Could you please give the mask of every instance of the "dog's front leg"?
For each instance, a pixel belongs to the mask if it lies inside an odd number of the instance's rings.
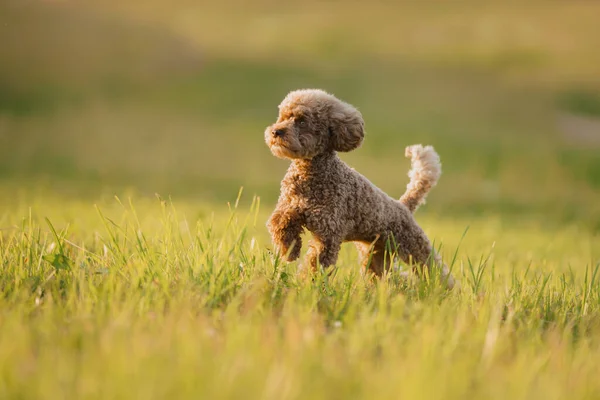
[[[321,239],[315,235],[310,245],[307,256],[308,261],[313,271],[316,271],[319,265],[324,269],[336,264],[342,242],[340,239],[334,238]]]
[[[294,261],[299,257],[302,244],[301,234],[303,230],[303,219],[301,213],[295,210],[285,210],[277,208],[268,220],[267,226],[268,230],[271,235],[272,241],[282,256],[286,257],[287,261]]]

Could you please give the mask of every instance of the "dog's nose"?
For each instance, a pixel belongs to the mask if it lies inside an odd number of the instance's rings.
[[[272,135],[275,137],[279,137],[283,136],[285,132],[284,129],[276,129],[272,130]]]

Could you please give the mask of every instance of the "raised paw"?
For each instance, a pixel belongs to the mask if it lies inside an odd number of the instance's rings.
[[[290,262],[297,260],[299,258],[301,250],[301,244],[300,240],[298,240],[293,243],[292,244],[291,250],[287,251],[286,258],[289,263]]]

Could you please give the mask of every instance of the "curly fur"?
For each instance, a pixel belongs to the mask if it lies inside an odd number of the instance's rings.
[[[441,173],[441,165],[439,157],[432,146],[413,145],[406,148],[405,154],[407,158],[411,158],[412,167],[408,174],[410,180],[405,193],[399,200],[413,213],[420,205],[425,203],[426,196],[430,189],[436,185]]]
[[[397,255],[405,262],[421,268],[432,264],[439,267],[449,288],[455,283],[447,268],[433,250],[430,241],[414,219],[412,214],[424,200],[428,192],[437,182],[441,173],[440,159],[431,146],[414,145],[406,148],[406,155],[412,159],[411,179],[406,192],[399,200],[393,199],[341,160],[335,152],[348,152],[360,146],[365,136],[363,116],[356,108],[321,90],[312,89],[294,91],[288,94],[279,106],[279,118],[265,130],[265,140],[274,156],[293,160],[281,184],[281,192],[278,203],[267,224],[273,243],[290,262],[299,258],[302,243],[301,235],[305,227],[313,236],[306,258],[313,269],[335,265],[342,242],[354,241],[361,254],[363,267],[378,276],[391,266],[393,260],[390,254]]]

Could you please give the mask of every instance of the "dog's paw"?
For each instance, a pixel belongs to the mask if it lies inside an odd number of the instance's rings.
[[[286,258],[288,262],[292,262],[296,260],[300,257],[301,250],[300,246],[296,245],[294,245],[290,251],[288,253]]]

